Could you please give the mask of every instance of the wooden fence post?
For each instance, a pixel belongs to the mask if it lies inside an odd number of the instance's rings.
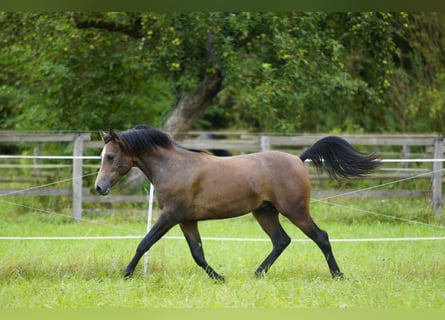
[[[442,170],[443,166],[442,161],[433,162],[432,189],[432,204],[436,219],[441,219],[441,208],[442,186]],[[444,142],[443,138],[439,136],[439,137],[435,139],[434,146],[434,159],[443,159],[444,149]]]
[[[271,145],[270,136],[262,136],[260,137],[261,151],[267,151],[271,149]]]
[[[34,158],[33,161],[34,166],[33,171],[35,172],[40,170],[38,165],[40,164],[40,160],[38,158]],[[40,145],[36,146],[34,148],[33,154],[36,156],[40,156]]]
[[[410,157],[410,146],[405,144],[402,147],[402,159],[409,159]],[[402,162],[401,165],[402,169],[408,169],[409,165],[409,163],[407,162]],[[405,184],[404,180],[401,184],[402,189],[404,189],[406,184]]]
[[[77,221],[81,220],[82,214],[82,177],[83,173],[82,166],[83,146],[83,134],[75,134],[74,138],[73,153],[73,177],[72,181],[73,186],[72,201],[72,211],[73,219]]]

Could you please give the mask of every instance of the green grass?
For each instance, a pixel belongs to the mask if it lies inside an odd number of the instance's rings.
[[[277,261],[265,278],[257,280],[252,273],[272,248],[269,242],[203,241],[204,248],[208,262],[227,279],[226,284],[215,283],[193,262],[185,240],[162,239],[150,250],[148,272],[143,275],[143,259],[139,264],[132,280],[123,280],[121,275],[132,256],[139,239],[122,240],[80,240],[62,241],[0,240],[0,308],[34,307],[52,308],[99,307],[160,307],[164,308],[197,307],[223,308],[230,307],[316,308],[321,307],[343,308],[364,307],[381,308],[394,307],[398,308],[443,307],[445,299],[445,241],[361,242],[333,242],[332,246],[340,267],[346,276],[344,280],[333,280],[320,250],[311,242],[293,242]],[[331,239],[356,238],[445,236],[445,227],[431,219],[432,214],[424,201],[416,199],[358,200],[335,200],[349,206],[375,212],[394,215],[426,223],[426,225],[406,222],[335,206],[313,203],[312,208],[314,220],[329,233]],[[144,235],[146,217],[135,214],[129,215],[89,216],[84,221],[76,223],[63,216],[46,215],[41,213],[14,213],[14,206],[0,204],[0,236],[55,236]],[[254,218],[248,216],[222,221],[208,221],[200,223],[201,237],[227,237],[266,238]],[[291,237],[305,239],[305,235],[284,219],[282,224]],[[167,235],[181,235],[179,228],[175,227]]]

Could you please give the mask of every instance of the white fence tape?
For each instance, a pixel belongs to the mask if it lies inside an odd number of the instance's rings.
[[[144,236],[54,236],[50,237],[40,236],[0,236],[0,240],[12,240],[17,241],[24,240],[45,241],[62,240],[66,241],[73,240],[121,240],[136,239],[141,240]],[[362,238],[340,239],[330,239],[330,242],[394,242],[409,241],[413,242],[420,241],[441,241],[445,240],[445,236],[439,236],[435,237],[405,237],[383,238]],[[217,237],[202,237],[202,241],[221,241],[244,242],[270,242],[271,240],[267,238],[239,238]],[[185,240],[184,236],[166,236],[161,239],[176,240]],[[312,239],[292,239],[292,242],[312,242]]]
[[[100,160],[100,156],[64,156],[32,155],[27,156],[25,155],[0,155],[0,159],[51,159],[72,160],[76,159],[91,160]],[[445,158],[437,158],[439,159],[431,158],[418,158],[416,159],[381,159],[380,161],[383,163],[409,163],[424,162],[428,163],[437,162],[445,162]]]
[[[74,240],[113,240],[140,239],[144,236],[54,236],[50,237],[40,236],[0,236],[0,241],[7,240],[12,240],[16,241],[25,240],[36,240],[40,241],[55,240],[61,240],[65,241]],[[445,240],[445,237],[437,236],[439,237],[423,237],[379,238],[363,238],[341,239],[330,239],[331,242],[375,242],[414,241],[441,241]],[[0,155],[0,159],[53,159],[72,160],[77,159],[92,160],[100,160],[100,156],[41,156],[33,155],[29,156],[17,155]],[[270,239],[266,238],[236,238],[214,237],[203,237],[202,240],[209,241],[227,241],[250,242],[270,242]],[[383,163],[399,163],[432,162],[445,162],[445,159],[422,159],[385,159],[379,160]],[[181,236],[166,236],[162,239],[181,240],[185,238]],[[313,240],[307,239],[292,239],[292,242],[310,242]],[[149,218],[149,222],[152,220]],[[150,228],[148,224],[148,230]]]
[[[85,160],[92,159],[100,160],[100,156],[58,156],[40,155],[42,156],[34,155],[27,156],[23,155],[0,155],[0,159],[55,159],[68,160],[81,159]]]

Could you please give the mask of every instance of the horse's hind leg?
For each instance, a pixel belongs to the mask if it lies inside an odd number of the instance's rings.
[[[219,281],[224,281],[224,277],[220,275],[206,262],[202,246],[200,235],[198,229],[197,222],[195,221],[180,223],[181,230],[182,230],[185,237],[189,246],[192,256],[195,262],[201,267],[202,267],[209,276],[210,277]]]
[[[309,214],[304,214],[306,215],[295,217],[286,215],[289,219],[303,231],[308,237],[314,241],[321,250],[325,257],[329,267],[331,273],[333,277],[343,277],[343,274],[340,270],[333,254],[328,235],[325,231],[320,229],[315,223],[312,219]]]
[[[253,211],[253,214],[261,226],[264,231],[268,234],[272,241],[273,247],[271,252],[262,263],[255,272],[255,276],[259,277],[263,276],[269,269],[283,251],[289,244],[291,240],[284,230],[279,222],[278,216],[278,212],[274,206],[269,203],[265,203],[262,207],[258,209]]]

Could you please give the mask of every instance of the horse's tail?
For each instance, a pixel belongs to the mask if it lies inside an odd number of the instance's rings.
[[[345,140],[339,137],[333,136],[329,136],[319,140],[301,154],[300,157],[302,161],[310,159],[320,173],[325,167],[329,175],[329,176],[335,179],[344,178],[361,177],[369,173],[379,167],[381,163],[375,153],[365,154],[360,152],[353,147]]]

